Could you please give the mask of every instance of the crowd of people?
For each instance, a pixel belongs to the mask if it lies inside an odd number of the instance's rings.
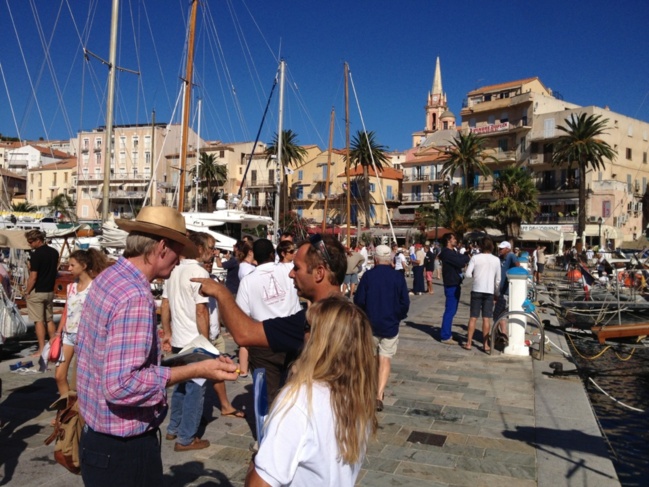
[[[465,277],[472,278],[470,313],[464,349],[471,350],[480,317],[483,351],[490,351],[490,328],[507,307],[507,270],[519,264],[516,254],[507,240],[496,246],[489,237],[465,247],[452,232],[443,235],[440,242],[413,243],[409,248],[382,244],[346,248],[334,236],[317,234],[301,242],[289,233],[283,233],[276,247],[269,239],[244,237],[229,252],[215,247],[215,239],[207,233],[187,232],[182,214],[169,207],[144,207],[135,220],[117,220],[117,225],[128,232],[125,249],[118,261],[109,266],[103,253],[93,250],[77,250],[69,256],[69,269],[74,281],[67,289],[67,304],[58,328],[54,326],[51,304],[58,253],[47,245],[43,232],[28,232],[27,239],[33,250],[26,290],[30,316],[35,322],[40,354],[48,338],[63,336],[63,359],[57,364],[55,379],[62,398],[72,389],[78,390],[80,412],[86,422],[81,438],[81,474],[86,485],[152,485],[162,483],[161,426],[168,412],[170,416],[164,437],[177,452],[205,449],[211,444],[198,433],[211,418],[203,417],[207,386],[214,390],[221,416],[244,419],[250,412],[235,408],[227,395],[227,381],[244,380],[257,369],[265,369],[267,401],[272,406],[262,430],[255,432],[257,441],[245,485],[353,485],[378,424],[377,413],[383,410],[392,361],[398,349],[400,324],[407,317],[412,296],[434,295],[436,279],[444,290],[445,310],[439,324],[439,341],[444,345],[458,345],[451,331]],[[162,354],[177,354],[197,340],[207,340],[221,353],[217,358],[171,367],[161,365]],[[542,280],[545,248],[539,245],[534,254],[536,283]],[[159,310],[151,292],[150,282],[159,279],[165,280]],[[239,351],[228,356],[224,335],[227,329]],[[77,384],[68,382],[71,366],[77,369]],[[412,275],[412,286],[409,290],[405,276]],[[212,274],[218,268],[223,279]]]

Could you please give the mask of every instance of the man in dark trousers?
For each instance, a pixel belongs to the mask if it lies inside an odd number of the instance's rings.
[[[458,308],[461,291],[461,286],[463,279],[463,269],[468,263],[471,257],[466,253],[461,255],[456,249],[458,242],[456,236],[452,233],[446,233],[442,238],[442,249],[438,257],[442,263],[442,273],[445,297],[446,297],[445,309],[441,327],[441,343],[449,345],[453,345],[458,343],[452,338],[452,322]]]
[[[38,343],[38,349],[34,356],[41,356],[44,347],[47,323],[47,335],[51,339],[57,331],[53,319],[53,305],[55,281],[57,276],[59,253],[45,242],[46,236],[43,231],[35,229],[28,231],[25,235],[32,250],[29,260],[29,277],[24,292],[29,318],[35,322],[35,327]]]
[[[376,405],[378,411],[382,411],[384,392],[389,377],[392,357],[396,353],[398,341],[399,324],[407,315],[410,304],[407,285],[403,274],[393,269],[391,265],[391,252],[389,247],[385,245],[378,245],[374,252],[375,265],[371,270],[367,271],[361,280],[354,298],[354,303],[365,311],[371,323],[374,339],[378,352],[379,367],[377,397]]]

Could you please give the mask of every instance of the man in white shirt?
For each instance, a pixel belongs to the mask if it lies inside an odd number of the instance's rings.
[[[275,251],[271,242],[267,239],[258,239],[253,245],[253,251],[254,257],[258,264],[254,271],[242,279],[238,291],[236,301],[241,310],[256,321],[263,321],[268,319],[293,315],[300,310],[299,298],[292,280],[289,276],[289,270],[285,265],[275,264]],[[269,398],[269,403],[273,401],[282,383],[289,364],[294,360],[294,356],[286,353],[274,352],[267,348],[249,347],[249,359],[252,369],[261,368],[266,368],[267,391]]]
[[[403,254],[403,250],[400,248],[398,248],[396,253],[394,257],[394,269],[400,272],[405,275],[407,265],[407,261],[404,255]]]
[[[466,272],[466,277],[473,277],[470,305],[470,319],[468,324],[467,341],[461,346],[467,350],[471,349],[473,337],[478,317],[482,314],[483,351],[490,351],[489,339],[491,326],[490,321],[493,317],[494,301],[494,294],[498,291],[501,278],[501,264],[499,258],[493,255],[494,244],[490,237],[485,237],[481,246],[481,252],[473,256],[469,262]]]
[[[210,277],[202,265],[202,260],[212,258],[212,250],[205,237],[195,234],[189,239],[198,247],[199,260],[186,258],[181,260],[179,265],[174,268],[164,286],[161,310],[161,318],[166,341],[170,338],[172,352],[177,353],[200,334],[209,340],[209,326],[208,297],[199,294],[200,285],[189,280],[193,277]],[[205,382],[190,380],[176,385],[172,395],[170,418],[166,436],[167,441],[177,440],[174,447],[176,452],[203,449],[210,446],[209,441],[196,437],[202,414],[205,391]]]

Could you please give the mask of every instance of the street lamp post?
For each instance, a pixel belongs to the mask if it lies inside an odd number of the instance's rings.
[[[440,206],[439,202],[434,202],[433,207],[435,211],[435,242],[439,241],[438,240],[438,224],[439,206]]]
[[[601,229],[602,229],[603,218],[601,217],[598,218],[599,232],[599,244],[600,250],[602,247],[602,233]]]

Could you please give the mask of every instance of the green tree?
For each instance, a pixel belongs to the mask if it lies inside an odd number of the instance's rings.
[[[363,183],[361,188],[363,205],[363,212],[365,216],[365,226],[369,228],[370,225],[371,207],[369,177],[369,168],[374,164],[379,173],[385,166],[389,165],[389,159],[386,154],[387,148],[375,141],[375,131],[368,132],[359,130],[353,137],[350,146],[350,154],[349,152],[350,163],[356,167],[360,164],[363,170]]]
[[[227,179],[227,168],[225,165],[217,164],[215,155],[211,153],[201,153],[198,167],[192,171],[193,177],[196,177],[196,171],[200,181],[200,185],[206,189],[207,208],[208,212],[212,212],[214,200],[212,189],[224,184]]]
[[[24,202],[22,203],[12,204],[11,206],[11,210],[15,212],[24,212],[28,213],[31,212],[35,212],[37,211],[37,207],[33,205],[32,205],[28,202]]]
[[[66,194],[61,193],[56,195],[48,202],[47,207],[50,212],[54,214],[60,213],[66,220],[71,221],[77,221],[76,209],[73,201],[71,197]]]
[[[617,153],[611,146],[599,138],[606,133],[608,119],[604,119],[599,115],[582,113],[578,115],[574,114],[569,118],[565,120],[565,126],[560,126],[556,128],[566,134],[558,137],[554,143],[552,158],[552,165],[567,167],[569,172],[576,165],[578,169],[579,179],[578,199],[579,203],[578,216],[578,235],[582,239],[586,224],[586,173],[588,169],[595,171],[603,170],[606,166],[606,160],[613,161]]]
[[[485,147],[486,139],[471,132],[464,133],[460,132],[457,136],[451,143],[451,147],[446,150],[441,160],[443,164],[440,175],[451,178],[459,170],[464,178],[464,188],[473,188],[476,171],[486,177],[491,174],[491,170],[487,167],[486,162],[497,162],[496,158],[487,154]]]
[[[280,205],[281,213],[288,215],[290,211],[290,207],[287,168],[301,164],[307,156],[307,150],[298,144],[297,135],[291,130],[282,130],[282,159],[279,165],[279,169],[282,175],[282,183],[280,191]],[[278,139],[278,135],[276,133],[271,144],[266,149],[267,162],[270,164],[273,156],[277,157]]]
[[[530,174],[526,169],[519,167],[509,167],[500,172],[499,176],[494,179],[493,186],[493,195],[496,199],[489,204],[487,212],[495,221],[499,229],[507,235],[516,237],[520,236],[520,229],[522,221],[532,221],[538,212],[539,208],[537,197],[538,192]]]
[[[447,228],[457,235],[458,240],[461,240],[464,234],[470,230],[482,230],[494,226],[494,222],[489,217],[485,215],[483,202],[480,199],[480,195],[471,189],[456,188],[452,191],[446,192],[440,197],[439,222],[439,226]],[[433,207],[431,205],[424,205],[424,207]],[[423,211],[432,212],[428,208]]]

